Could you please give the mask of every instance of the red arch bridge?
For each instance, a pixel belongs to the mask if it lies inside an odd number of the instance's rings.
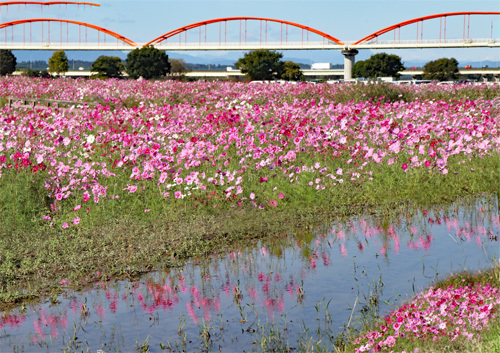
[[[230,17],[209,20],[195,23],[172,30],[146,43],[137,43],[124,36],[105,28],[82,22],[60,19],[39,18],[19,20],[0,24],[0,49],[23,50],[78,50],[121,51],[151,45],[163,50],[178,51],[195,51],[214,50],[219,51],[236,50],[241,51],[259,49],[286,50],[341,50],[345,57],[346,78],[350,78],[350,71],[357,53],[359,49],[395,49],[500,47],[500,12],[452,12],[420,17],[385,27],[358,40],[342,40],[320,30],[300,24],[282,20],[256,17]],[[94,6],[98,4],[66,1],[39,2],[31,1],[11,1],[0,5],[25,4],[38,4],[42,6],[67,4],[89,6]]]
[[[19,20],[0,24],[0,49],[25,50],[116,50],[131,49],[147,45],[153,45],[160,49],[180,51],[198,50],[251,50],[255,49],[298,50],[337,49],[339,50],[370,49],[457,48],[480,47],[500,47],[500,12],[453,12],[420,17],[385,27],[358,40],[343,40],[314,28],[283,20],[255,17],[229,17],[198,22],[172,30],[146,43],[136,43],[132,40],[111,30],[87,23],[60,19],[39,18]],[[24,4],[29,3],[46,5],[55,4],[74,4],[92,6],[99,6],[91,3],[63,1],[41,2],[12,1],[7,4]]]

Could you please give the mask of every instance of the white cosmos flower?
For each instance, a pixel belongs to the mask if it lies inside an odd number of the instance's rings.
[[[88,142],[86,143],[92,144],[95,140],[95,136],[93,135],[88,135],[86,141]]]

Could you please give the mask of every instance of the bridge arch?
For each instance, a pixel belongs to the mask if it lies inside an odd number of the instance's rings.
[[[453,16],[470,15],[500,15],[500,12],[452,12],[448,13],[445,13],[426,16],[421,17],[398,23],[375,32],[351,44],[354,45],[361,44],[369,41],[383,34],[400,28],[411,24],[421,22],[427,20],[438,18],[444,18]]]
[[[278,23],[288,25],[302,29],[316,34],[322,37],[339,45],[344,45],[344,43],[338,39],[328,34],[313,28],[299,24],[287,21],[275,19],[255,17],[227,17],[225,18],[221,18],[198,22],[182,27],[176,29],[166,33],[156,38],[145,44],[145,46],[154,45],[158,44],[167,39],[176,35],[198,27],[210,24],[234,21],[250,20],[275,22]]]
[[[14,26],[28,23],[43,22],[56,22],[72,24],[94,29],[98,31],[109,35],[116,38],[116,39],[121,41],[130,46],[135,47],[138,45],[135,42],[119,34],[109,30],[105,28],[82,22],[62,19],[57,19],[39,18],[37,19],[26,19],[13,21],[0,24],[0,29],[4,29],[8,27],[14,27]]]
[[[44,2],[38,1],[8,1],[6,2],[0,2],[0,6],[22,5],[39,5],[43,6],[60,5],[67,5],[69,4],[74,5],[95,6],[99,7],[100,5],[101,4],[87,2],[65,1],[48,1]]]

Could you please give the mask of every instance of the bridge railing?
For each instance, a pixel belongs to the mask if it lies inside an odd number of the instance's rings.
[[[70,50],[73,48],[75,49],[84,48],[102,48],[103,50],[110,49],[114,49],[119,48],[125,50],[132,50],[135,48],[123,43],[102,43],[94,42],[96,43],[87,42],[89,43],[68,42],[70,43],[64,42],[60,43],[60,42],[43,43],[11,42],[9,41],[5,42],[0,40],[0,47],[4,48],[23,48],[27,50],[45,50],[53,48],[57,48],[61,47]]]
[[[458,39],[437,39],[401,40],[398,39],[394,40],[389,39],[387,40],[377,40],[377,39],[355,45],[358,46],[362,45],[395,44],[406,44],[410,45],[421,44],[433,44],[437,43],[448,44],[471,44],[476,43],[480,44],[489,43],[499,43],[500,39],[484,38],[467,38],[465,39],[462,38]],[[354,42],[350,41],[346,41],[345,44],[348,45],[353,45]]]
[[[271,41],[263,42],[257,41],[237,42],[239,41],[231,42],[197,42],[195,41],[191,42],[165,41],[155,45],[158,48],[193,48],[193,47],[210,49],[211,48],[231,48],[235,47],[242,48],[253,48],[257,46],[264,48],[322,48],[333,49],[331,48],[341,49],[345,47],[343,46],[331,41],[297,41],[269,42]]]

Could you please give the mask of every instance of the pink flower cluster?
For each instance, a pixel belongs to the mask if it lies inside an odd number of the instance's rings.
[[[479,284],[455,287],[451,286],[445,289],[440,289],[431,288],[417,296],[411,303],[402,306],[396,311],[390,313],[385,319],[385,323],[378,329],[358,337],[354,342],[357,347],[354,352],[387,351],[394,351],[403,341],[414,342],[418,346],[418,341],[429,340],[439,340],[445,337],[452,341],[462,336],[468,339],[477,338],[485,327],[495,314],[500,304],[500,294],[498,289],[493,287],[488,284],[484,285]]]

